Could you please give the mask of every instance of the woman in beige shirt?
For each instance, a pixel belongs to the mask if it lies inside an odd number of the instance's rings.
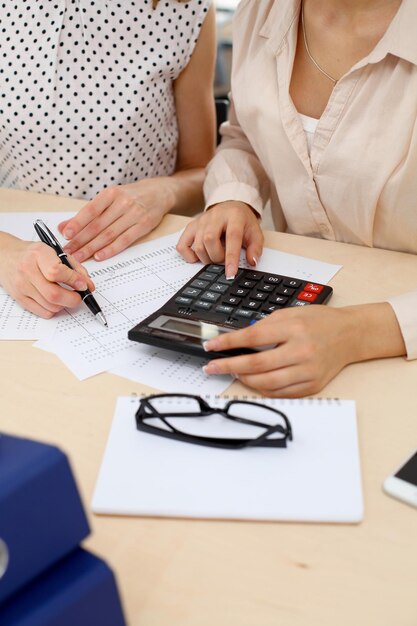
[[[222,144],[209,167],[205,188],[208,210],[191,223],[182,235],[177,248],[187,261],[225,262],[228,277],[236,273],[240,247],[245,247],[248,261],[254,266],[262,252],[263,238],[258,219],[269,199],[276,228],[292,233],[413,253],[417,253],[417,40],[415,34],[417,3],[413,0],[329,0],[242,0],[235,16],[232,85],[233,104],[229,123],[224,126]],[[279,310],[250,328],[223,335],[206,343],[207,351],[275,343],[278,347],[257,354],[211,361],[204,370],[210,374],[233,373],[248,385],[270,396],[300,396],[317,392],[347,364],[368,359],[402,355],[417,359],[417,290],[382,303],[340,308],[308,307]]]

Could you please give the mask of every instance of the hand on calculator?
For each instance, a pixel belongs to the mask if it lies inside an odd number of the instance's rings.
[[[305,307],[297,307],[279,310],[252,325],[240,330],[221,335],[203,344],[206,350],[220,351],[246,347],[254,348],[274,344],[274,348],[254,353],[210,361],[204,368],[205,374],[232,374],[248,386],[255,389],[266,396],[279,397],[299,397],[316,393],[346,365],[352,361],[350,335],[348,331],[355,326],[354,309],[361,307],[331,308],[321,305]]]
[[[251,207],[243,202],[229,201],[215,205],[192,221],[185,229],[177,245],[177,250],[187,262],[193,263],[199,260],[205,264],[212,262],[225,264],[227,278],[232,278],[237,274],[241,247],[245,248],[247,261],[252,267],[256,265],[261,256],[263,247],[263,234],[259,223],[259,219]]]

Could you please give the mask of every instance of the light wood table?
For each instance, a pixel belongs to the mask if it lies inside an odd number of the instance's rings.
[[[384,495],[381,489],[382,481],[417,445],[417,363],[398,358],[352,365],[331,381],[320,396],[356,399],[366,517],[360,525],[226,522],[89,516],[93,533],[84,545],[107,560],[115,570],[129,626],[415,626],[417,622],[417,511]],[[79,382],[54,355],[31,347],[31,342],[3,341],[0,346],[1,405],[0,428],[7,432],[56,444],[68,453],[87,509],[90,502],[106,442],[117,395],[154,391],[108,373]],[[409,255],[277,233],[266,233],[266,246],[344,266],[331,282],[334,292],[330,307],[376,300],[417,287],[417,258]],[[0,211],[77,210],[83,202],[3,189],[0,193]],[[153,237],[176,231],[186,223],[186,217],[168,216]],[[235,383],[233,392],[244,391]]]

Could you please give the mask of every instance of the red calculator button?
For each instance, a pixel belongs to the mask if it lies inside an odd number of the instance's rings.
[[[320,294],[324,288],[324,287],[325,286],[312,283],[309,283],[305,285],[304,290],[310,292],[317,293],[315,294]]]
[[[305,291],[303,291],[298,294],[297,298],[300,300],[306,301],[313,302],[316,300],[317,296],[317,294]]]

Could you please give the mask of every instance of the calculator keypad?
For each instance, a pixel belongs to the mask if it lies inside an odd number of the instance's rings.
[[[226,279],[223,265],[208,265],[197,275],[176,295],[174,300],[178,314],[209,320],[214,323],[224,324],[237,327],[242,327],[266,317],[275,311],[285,307],[303,306],[326,301],[332,292],[331,288],[319,284],[290,277],[239,268],[238,272],[233,280]]]

